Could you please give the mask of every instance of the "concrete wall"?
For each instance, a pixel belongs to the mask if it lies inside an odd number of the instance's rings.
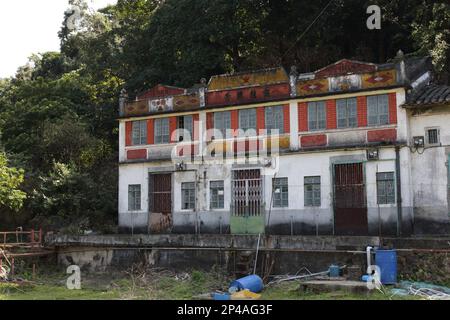
[[[423,113],[415,115],[410,111],[410,119],[411,137],[418,136],[426,136],[426,128],[439,128],[441,145],[417,150],[412,148],[410,153],[412,170],[412,191],[415,220],[415,232],[420,233],[449,233],[449,195],[448,188],[449,166],[448,162],[450,151],[450,107],[436,107]]]
[[[173,269],[178,272],[196,269],[208,271],[214,266],[221,270],[230,272],[243,271],[238,265],[242,253],[251,257],[250,262],[254,261],[258,236],[208,235],[160,235],[142,235],[133,237],[124,235],[104,236],[53,236],[46,239],[48,244],[56,247],[58,263],[66,266],[75,264],[81,267],[82,272],[105,271],[114,268],[124,271],[139,262],[149,268],[160,267]],[[367,237],[309,236],[262,236],[260,243],[260,253],[258,257],[257,274],[264,274],[260,268],[266,265],[272,265],[272,274],[296,274],[301,267],[306,267],[312,272],[325,271],[332,264],[359,266],[363,275],[366,265],[365,247],[369,245],[396,248],[398,253],[398,273],[400,279],[413,279],[423,281],[448,284],[450,267],[448,251],[448,238],[389,238]]]

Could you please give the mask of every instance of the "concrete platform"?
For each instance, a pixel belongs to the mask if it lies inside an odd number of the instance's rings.
[[[341,291],[357,294],[368,294],[374,291],[368,288],[365,282],[358,281],[338,280],[313,280],[309,281],[305,281],[300,283],[299,291],[306,292],[319,293]]]

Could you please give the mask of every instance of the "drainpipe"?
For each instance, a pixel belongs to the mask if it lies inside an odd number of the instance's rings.
[[[401,183],[400,162],[400,147],[396,145],[395,149],[396,159],[395,157],[396,171],[396,178],[397,200],[397,236],[401,236],[402,234],[402,200]]]

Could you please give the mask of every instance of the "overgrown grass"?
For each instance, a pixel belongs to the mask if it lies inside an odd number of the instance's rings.
[[[188,273],[177,274],[172,272],[161,270],[153,271],[134,270],[127,272],[89,274],[82,277],[82,290],[67,290],[66,285],[67,275],[61,272],[41,273],[33,281],[24,282],[20,285],[9,283],[0,283],[0,300],[143,300],[160,300],[201,299],[209,293],[217,291],[226,291],[231,279],[217,271],[205,272],[194,270]],[[366,294],[353,294],[341,291],[317,294],[306,292],[300,292],[298,282],[294,281],[271,286],[265,288],[261,295],[261,300],[382,300],[413,299],[409,296],[393,296],[388,293],[384,294],[377,292]],[[30,276],[25,273],[26,279]]]

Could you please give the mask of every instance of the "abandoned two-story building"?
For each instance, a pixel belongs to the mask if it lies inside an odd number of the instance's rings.
[[[402,235],[447,233],[449,224],[450,180],[450,87],[434,85],[429,58],[405,58],[400,55],[392,63],[380,64],[343,60],[312,73],[300,74],[293,67],[289,74],[282,68],[215,76],[195,89],[188,89],[159,85],[129,101],[123,93],[120,104],[119,227],[123,232],[144,233],[206,233],[306,235]]]

